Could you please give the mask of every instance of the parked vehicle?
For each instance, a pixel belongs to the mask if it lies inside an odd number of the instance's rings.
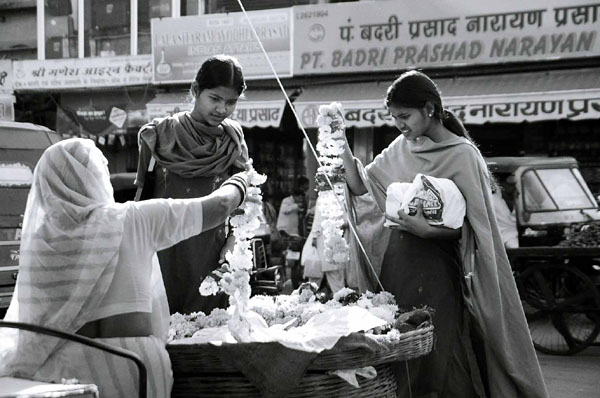
[[[0,121],[0,319],[3,315],[10,302],[18,273],[19,251],[19,244],[23,219],[27,198],[31,185],[34,167],[46,148],[62,139],[61,135],[43,126],[28,123],[24,123]]]
[[[583,245],[578,237],[590,227],[600,231],[600,213],[597,202],[582,177],[576,160],[571,157],[544,158],[540,157],[496,157],[487,159],[488,164],[503,190],[503,197],[515,214],[519,238],[519,247],[506,249],[523,303],[534,345],[541,352],[566,355],[573,354],[594,343],[600,330],[600,242],[592,237]]]

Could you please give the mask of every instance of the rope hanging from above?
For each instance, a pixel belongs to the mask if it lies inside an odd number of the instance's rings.
[[[292,104],[290,99],[285,90],[277,72],[274,67],[256,30],[253,23],[246,10],[241,0],[237,0],[238,3],[243,13],[246,18],[251,29],[271,70],[286,101],[294,116],[307,144],[320,167],[324,167],[318,155],[307,134],[303,124]],[[384,290],[380,280],[357,232],[349,216],[347,206],[341,202],[340,198],[336,196],[336,199],[343,210],[345,216],[348,223],[348,226],[356,241],[380,289]],[[332,190],[334,189],[334,185],[327,175],[323,175],[325,180]]]

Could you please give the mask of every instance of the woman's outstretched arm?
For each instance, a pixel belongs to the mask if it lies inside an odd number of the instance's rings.
[[[345,149],[341,156],[344,164],[346,181],[349,187],[351,192],[355,195],[359,196],[364,194],[368,191],[362,180],[359,174],[358,168],[355,160],[347,140],[345,140]]]

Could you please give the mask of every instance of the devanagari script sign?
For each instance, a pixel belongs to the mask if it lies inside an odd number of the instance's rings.
[[[483,124],[487,122],[498,122],[517,123],[525,121],[533,122],[537,121],[566,119],[571,120],[577,120],[596,119],[600,118],[600,93],[597,89],[588,91],[582,91],[570,93],[550,92],[542,96],[529,94],[506,96],[493,96],[462,98],[448,98],[445,105],[447,109],[453,111],[458,118],[465,123],[472,124]]]
[[[13,62],[14,80],[14,90],[62,89],[83,88],[116,87],[139,85],[144,85],[150,83],[152,75],[152,67],[150,55],[140,55],[138,56],[128,56],[104,58],[79,58],[44,60],[22,60]]]
[[[190,83],[195,77],[199,67],[209,57],[216,54],[226,54],[236,56],[242,65],[246,78],[272,77],[271,70],[244,14],[240,12],[225,14],[216,14],[156,19],[152,20],[152,43],[153,59],[155,67],[154,83]],[[270,10],[250,11],[248,14],[278,74],[285,76],[291,76],[291,8]]]
[[[402,69],[418,67],[438,67],[588,57],[600,55],[600,0],[506,0],[493,2],[466,0],[428,0],[426,6],[416,7],[413,0],[393,0],[389,1],[338,3],[294,7],[294,75],[337,73]]]

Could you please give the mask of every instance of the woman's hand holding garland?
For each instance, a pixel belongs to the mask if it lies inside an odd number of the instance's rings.
[[[317,211],[321,212],[322,217],[321,225],[325,241],[324,255],[326,262],[340,264],[347,262],[350,258],[350,248],[343,236],[344,232],[345,219],[344,210],[340,203],[344,203],[344,190],[345,182],[343,161],[341,157],[347,144],[345,138],[345,128],[341,104],[335,102],[328,105],[320,106],[317,121],[319,128],[319,138],[316,149],[319,153],[319,161],[321,165],[317,170],[316,183],[319,198]]]
[[[233,336],[239,341],[244,341],[248,338],[251,327],[246,318],[251,291],[250,284],[250,273],[253,267],[253,254],[251,248],[251,240],[260,225],[259,216],[262,210],[262,198],[260,187],[266,180],[266,176],[256,172],[250,165],[248,169],[248,186],[245,193],[245,200],[230,218],[230,225],[235,242],[232,250],[225,250],[225,262],[216,270],[206,277],[199,288],[200,294],[205,295],[210,295],[223,292],[229,295],[230,304],[234,309],[234,313],[228,324]]]

